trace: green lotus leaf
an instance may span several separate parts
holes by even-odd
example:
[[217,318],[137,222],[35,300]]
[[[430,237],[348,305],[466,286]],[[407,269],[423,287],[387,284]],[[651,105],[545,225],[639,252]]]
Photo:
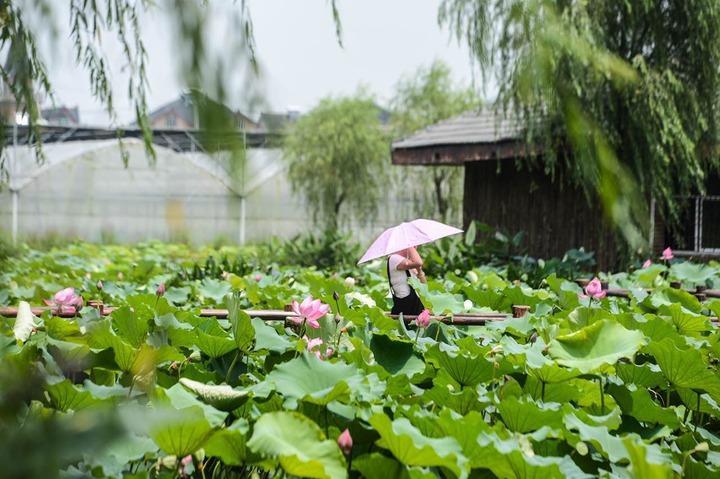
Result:
[[198,291],[201,296],[211,299],[216,303],[221,304],[226,295],[231,292],[231,287],[229,283],[211,278],[205,278],[201,284]]
[[148,320],[139,318],[128,306],[124,306],[114,311],[111,316],[113,326],[115,327],[118,336],[133,346],[137,347],[144,342],[149,330]]
[[[606,457],[612,462],[616,462],[629,459],[629,454],[621,437],[615,436],[610,433],[607,427],[588,425],[573,414],[566,414],[563,419],[565,426],[568,430],[577,431],[579,440],[591,444]],[[578,441],[570,439],[569,442],[574,446]]]
[[156,452],[158,448],[151,438],[129,434],[113,442],[100,453],[86,458],[86,462],[92,466],[101,468],[104,475],[108,477],[123,477],[123,473],[130,463],[144,458],[146,454],[151,454]]
[[402,374],[410,378],[416,374],[425,370],[425,364],[422,359],[418,357],[412,344],[408,342],[399,340],[394,340],[383,334],[374,334],[370,342],[370,347],[374,356],[375,362],[381,366],[389,373],[393,375]]
[[452,314],[456,314],[464,311],[463,296],[444,292],[431,291],[427,284],[423,284],[416,280],[411,280],[412,285],[426,306],[435,314],[439,315],[448,313]]
[[210,437],[204,448],[207,455],[220,458],[225,464],[239,466],[246,464],[248,454],[247,447],[247,435],[249,428],[247,421],[243,419],[239,419],[227,428],[219,430]]
[[117,336],[112,336],[110,340],[114,354],[115,361],[120,369],[125,372],[130,372],[137,356],[138,350]]
[[571,334],[556,337],[548,346],[548,352],[562,365],[577,369],[584,373],[591,373],[606,365],[612,365],[622,358],[631,358],[646,343],[645,336],[638,331],[628,330],[618,323],[610,320],[600,320]]
[[616,365],[616,372],[619,378],[626,384],[634,384],[641,387],[652,388],[664,383],[665,379],[658,365],[647,363],[640,365],[629,363],[620,363]]
[[569,477],[576,478],[588,478],[592,477],[581,470],[568,456],[560,457],[545,457],[536,455],[532,448],[532,443],[525,437],[514,437],[510,439],[502,439],[493,433],[480,432],[477,442],[485,453],[478,466],[489,470],[497,477],[517,479],[564,479]]
[[494,453],[494,451],[488,451],[488,448],[480,445],[478,439],[480,432],[491,433],[490,426],[485,422],[482,412],[472,411],[464,415],[459,415],[447,409],[443,409],[438,415],[436,424],[441,436],[448,436],[454,438],[461,447],[464,456],[467,457],[472,468],[477,468],[481,467],[488,453]]
[[506,332],[523,337],[535,328],[535,324],[529,315],[526,315],[518,318],[511,317],[502,321],[491,321],[487,323],[486,327],[490,330]]
[[562,419],[564,414],[559,404],[545,404],[541,405],[530,399],[519,399],[515,397],[508,397],[501,401],[497,406],[499,412],[505,424],[510,430],[521,433],[525,433],[537,430],[545,426],[557,428],[562,426]]
[[630,464],[629,471],[633,477],[647,479],[668,479],[677,477],[673,468],[673,460],[671,456],[662,452],[658,446],[654,445],[648,445],[631,437],[626,437],[623,441],[629,456]]
[[241,309],[239,295],[235,294],[233,295],[228,295],[226,299],[226,303],[228,310],[228,319],[231,325],[232,336],[238,349],[245,352],[249,351],[252,347],[253,342],[255,338],[255,331],[250,317],[246,312]]
[[715,371],[710,369],[699,351],[692,348],[680,350],[670,338],[651,343],[648,347],[668,381],[676,387],[706,391],[715,401],[720,401],[720,379]]
[[678,263],[672,265],[670,269],[671,274],[679,280],[696,285],[704,285],[707,280],[718,274],[718,269],[701,263],[694,263],[685,261]]
[[662,407],[654,401],[647,389],[643,387],[639,389],[636,385],[622,386],[611,384],[607,387],[608,393],[612,395],[622,410],[623,414],[631,416],[641,422],[662,424],[674,429],[680,427],[680,420],[677,415],[673,410]]
[[207,333],[198,329],[195,343],[200,350],[211,358],[218,358],[236,349],[235,341],[225,333],[216,335]]
[[381,436],[376,445],[388,450],[403,464],[410,466],[433,466],[444,467],[452,471],[459,476],[465,474],[468,468],[468,460],[462,453],[462,449],[459,443],[452,437],[432,438],[425,436],[404,417],[393,421],[384,414],[376,414],[370,418],[370,423]]
[[100,403],[103,401],[95,397],[89,392],[78,386],[73,385],[68,379],[63,380],[49,385],[45,388],[50,398],[52,405],[57,409],[64,412],[81,410]]
[[574,309],[568,314],[567,318],[572,329],[575,330],[589,326],[600,320],[612,320],[614,315],[608,311],[600,308],[594,308],[582,306]]
[[457,382],[461,386],[473,387],[480,383],[489,381],[503,374],[496,369],[494,364],[483,357],[467,355],[461,352],[453,353],[441,350],[437,345],[430,348],[425,354],[426,361],[431,363],[440,369],[444,371]]
[[378,453],[372,453],[370,454],[365,454],[353,459],[352,469],[359,472],[363,478],[370,479],[384,479],[388,478],[407,479],[436,479],[436,475],[418,468],[410,468],[405,466],[396,460]]
[[548,363],[538,368],[528,368],[527,370],[528,374],[533,376],[543,383],[560,383],[574,378],[579,376],[583,373],[577,369],[569,369],[558,365],[549,360]]
[[281,354],[292,348],[293,344],[283,335],[280,335],[274,328],[258,318],[252,318],[252,323],[255,333],[255,341],[256,339],[254,350],[257,351],[266,350]]
[[341,479],[347,477],[345,461],[341,452],[335,441],[326,439],[323,433],[315,423],[299,413],[282,411],[263,414],[254,424],[252,436],[246,446],[259,455],[277,459],[280,465],[287,474],[295,476],[313,478]]
[[302,400],[316,404],[325,405],[332,401],[350,397],[351,386],[360,381],[362,377],[359,371],[356,367],[340,362],[335,363],[319,359],[314,355],[305,352],[296,358],[275,367],[266,378],[267,383],[273,385],[277,391],[292,402]]
[[56,316],[51,316],[44,319],[45,329],[49,337],[59,340],[63,340],[73,338],[78,338],[82,336],[79,326],[76,320],[72,318],[63,318]]
[[437,384],[432,388],[424,392],[423,398],[432,402],[432,404],[442,405],[455,411],[460,414],[467,414],[472,411],[482,411],[489,404],[489,400],[481,401],[478,393],[475,388],[464,388],[451,390],[444,384]]
[[167,407],[159,407],[146,417],[149,435],[158,446],[168,454],[175,455],[181,457],[194,453],[202,447],[213,433],[214,429],[208,420],[202,407],[195,406],[178,409]]
[[167,389],[158,391],[157,396],[157,400],[153,400],[159,405],[168,405],[175,410],[184,409],[194,407],[202,411],[205,418],[212,427],[220,426],[224,421],[228,414],[219,410],[214,407],[199,400],[179,383]]
[[174,304],[181,304],[186,303],[191,292],[191,288],[185,286],[183,287],[169,287],[166,291],[164,297],[169,301]]
[[232,411],[244,403],[249,393],[247,390],[237,390],[227,385],[218,385],[206,384],[186,378],[181,378],[178,382],[190,391],[200,397],[202,401],[222,411]]
[[[690,479],[714,479],[720,476],[720,467],[711,466],[695,460],[689,456],[684,465],[682,477]],[[663,474],[664,470],[660,470],[657,474]],[[662,475],[659,477],[668,477]]]
[[659,308],[658,313],[670,317],[671,320],[679,334],[689,336],[699,337],[700,333],[712,330],[712,326],[708,317],[703,315],[695,314],[683,309],[680,304],[677,303],[670,306],[663,306]]
[[[700,412],[712,415],[717,418],[720,418],[720,405],[706,393],[700,394],[700,401],[699,408]],[[698,392],[691,389],[683,388],[676,388],[675,392],[676,392],[685,406],[691,410],[696,411],[698,408]]]

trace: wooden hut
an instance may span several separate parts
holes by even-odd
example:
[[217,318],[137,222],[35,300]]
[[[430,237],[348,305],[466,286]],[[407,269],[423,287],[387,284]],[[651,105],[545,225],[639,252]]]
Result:
[[538,168],[529,168],[529,156],[540,154],[523,141],[523,131],[518,122],[485,108],[478,112],[469,113],[435,124],[407,138],[394,142],[392,146],[392,162],[397,165],[455,166],[465,168],[463,217],[466,226],[474,219],[505,232],[514,233],[521,231],[526,232],[525,243],[529,255],[541,258],[560,257],[569,249],[582,247],[595,252],[599,269],[613,268],[618,260],[618,248],[612,230],[603,222],[600,207],[589,202],[582,191],[557,175],[554,179]]
[[[453,166],[465,168],[463,217],[466,226],[474,219],[505,232],[513,233],[525,231],[528,255],[541,258],[560,257],[569,249],[582,247],[595,252],[599,270],[608,270],[619,266],[620,251],[613,230],[604,222],[600,205],[591,202],[580,189],[564,179],[561,171],[552,178],[539,167],[531,168],[529,158],[542,154],[525,142],[522,127],[518,121],[485,108],[437,123],[407,138],[396,141],[392,146],[392,162],[397,165]],[[703,259],[720,257],[720,178],[715,174],[708,174],[705,194],[677,199],[683,205],[680,224],[671,230],[660,215],[653,201],[649,201],[649,246],[655,256],[666,246],[672,246],[677,256]]]

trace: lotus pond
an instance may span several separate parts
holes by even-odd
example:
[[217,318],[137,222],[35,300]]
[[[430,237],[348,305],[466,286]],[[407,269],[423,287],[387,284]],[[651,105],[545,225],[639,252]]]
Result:
[[[576,283],[551,275],[538,290],[506,279],[504,268],[469,265],[466,271],[448,271],[416,289],[434,314],[470,312],[510,312],[512,305],[530,305],[529,315],[479,326],[456,326],[435,322],[418,329],[386,316],[389,298],[383,263],[337,273],[277,265],[248,249],[192,250],[182,246],[153,243],[132,247],[77,244],[46,252],[27,250],[5,263],[0,278],[0,305],[20,307],[18,318],[0,318],[0,453],[2,477],[227,478],[237,477],[500,478],[608,477],[619,478],[720,477],[720,337],[710,318],[720,315],[720,300],[703,301],[669,283],[676,280],[686,287],[720,287],[720,266],[677,261],[599,278],[613,286],[629,289],[629,298],[588,298]],[[311,296],[330,306],[330,313],[319,319],[319,328],[259,320],[243,310],[280,309]],[[108,317],[85,305],[71,318],[31,314],[28,305],[40,305],[69,286],[87,302],[95,300],[117,307]],[[227,320],[199,316],[201,307],[228,307]]]

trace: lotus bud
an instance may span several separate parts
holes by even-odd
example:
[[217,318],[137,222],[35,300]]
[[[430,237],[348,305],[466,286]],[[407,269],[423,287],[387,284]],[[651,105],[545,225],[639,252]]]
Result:
[[157,287],[156,291],[156,295],[159,297],[164,295],[166,291],[166,289],[165,284],[161,282]]
[[334,291],[333,294],[333,298],[336,302],[339,301],[340,297],[340,295],[336,292],[338,291]]
[[254,277],[254,279],[256,282],[260,282],[262,279],[262,275],[258,274],[257,273]]
[[344,281],[344,284],[346,288],[352,288],[355,286],[356,282],[356,280],[352,277],[346,277]]
[[343,453],[348,457],[351,453],[353,445],[353,441],[348,429],[346,428],[337,439],[338,444]]
[[97,289],[101,291],[103,290],[104,286],[101,280],[98,280],[98,282],[96,284]]
[[417,326],[423,328],[427,328],[430,322],[430,314],[429,310],[425,309],[417,316],[415,321]]

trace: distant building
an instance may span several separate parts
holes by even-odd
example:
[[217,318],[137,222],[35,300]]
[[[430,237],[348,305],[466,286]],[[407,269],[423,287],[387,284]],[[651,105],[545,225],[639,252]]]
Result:
[[41,110],[41,117],[48,125],[59,126],[76,126],[80,124],[80,120],[79,111],[77,106],[71,108],[64,106],[47,108]]
[[260,130],[268,132],[279,132],[285,130],[287,126],[295,122],[300,117],[300,112],[296,110],[289,110],[286,112],[261,112],[258,122],[258,126]]
[[[160,107],[149,114],[150,126],[154,129],[198,129],[202,128],[199,112],[193,103],[193,99],[191,93],[183,93],[179,98]],[[236,127],[240,129],[253,130],[257,129],[258,124],[242,113],[237,111],[233,111],[223,105],[217,105],[221,108],[225,108],[236,121]],[[215,102],[207,97],[205,101]]]

